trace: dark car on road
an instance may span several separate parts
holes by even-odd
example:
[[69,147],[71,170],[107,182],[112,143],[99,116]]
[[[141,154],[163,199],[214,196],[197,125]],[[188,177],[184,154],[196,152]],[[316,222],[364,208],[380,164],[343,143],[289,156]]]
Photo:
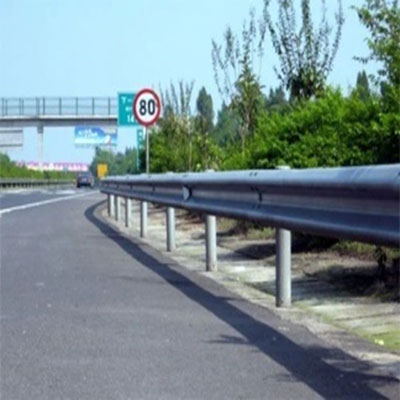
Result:
[[83,173],[79,173],[77,177],[76,184],[77,188],[79,188],[82,186],[84,186],[93,187],[94,183],[94,179],[93,175],[89,172],[81,172]]

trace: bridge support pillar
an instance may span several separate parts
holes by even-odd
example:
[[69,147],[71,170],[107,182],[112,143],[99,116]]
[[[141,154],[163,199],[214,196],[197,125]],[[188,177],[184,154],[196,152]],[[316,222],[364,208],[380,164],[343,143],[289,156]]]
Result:
[[166,234],[167,242],[167,251],[169,252],[173,251],[176,247],[175,240],[175,209],[171,207],[167,207],[166,212],[166,226],[167,230]]
[[130,228],[132,224],[131,225],[132,211],[132,199],[131,199],[127,197],[125,199],[125,226],[128,228]]
[[217,271],[217,257],[216,244],[217,240],[216,227],[216,217],[211,215],[206,215],[205,229],[206,231],[206,271]]
[[39,170],[42,171],[43,171],[43,141],[44,131],[43,126],[39,125],[41,126],[37,126],[38,142],[38,156]]
[[148,210],[148,206],[147,202],[143,201],[141,201],[140,204],[140,237],[145,238],[147,235],[147,220]]

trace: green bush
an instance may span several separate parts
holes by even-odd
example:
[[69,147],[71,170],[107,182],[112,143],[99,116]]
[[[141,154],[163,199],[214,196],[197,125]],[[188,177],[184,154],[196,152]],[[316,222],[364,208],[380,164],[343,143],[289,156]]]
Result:
[[75,174],[70,172],[52,171],[45,171],[43,172],[30,170],[23,166],[21,167],[16,165],[8,156],[4,154],[0,154],[0,178],[14,178],[45,179],[75,179]]
[[[255,134],[249,144],[247,153],[246,168],[273,168],[278,165],[284,164],[296,168],[346,166],[379,164],[399,162],[400,115],[384,111],[381,99],[375,96],[371,96],[366,100],[362,100],[357,92],[345,98],[339,90],[329,89],[323,98],[295,104],[290,112],[283,114],[265,112],[260,116]],[[232,154],[229,158],[234,159],[238,155]],[[225,159],[226,164],[231,163]]]

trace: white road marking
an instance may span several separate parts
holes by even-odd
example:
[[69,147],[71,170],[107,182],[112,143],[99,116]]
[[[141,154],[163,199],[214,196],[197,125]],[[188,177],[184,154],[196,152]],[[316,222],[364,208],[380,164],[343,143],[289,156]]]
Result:
[[53,203],[66,200],[77,198],[81,197],[96,194],[92,192],[91,193],[87,193],[79,194],[52,199],[26,204],[9,208],[1,210],[0,211],[0,215],[15,211],[23,210],[26,209],[39,206]]

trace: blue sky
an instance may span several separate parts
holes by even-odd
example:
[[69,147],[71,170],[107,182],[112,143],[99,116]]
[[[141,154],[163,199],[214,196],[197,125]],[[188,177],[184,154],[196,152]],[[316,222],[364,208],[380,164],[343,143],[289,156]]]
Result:
[[[133,91],[149,86],[158,89],[178,80],[195,81],[194,98],[203,85],[212,95],[217,109],[221,103],[214,80],[210,54],[212,38],[221,42],[224,30],[229,25],[238,33],[252,6],[260,16],[263,5],[263,0],[45,0],[1,0],[0,5],[0,97],[59,96],[113,96],[122,91]],[[364,67],[352,59],[354,55],[365,55],[368,51],[365,43],[366,31],[360,24],[355,12],[349,9],[351,5],[361,5],[363,0],[343,0],[346,20],[340,47],[329,82],[346,90],[355,82],[357,73]],[[73,128],[46,128],[44,140],[44,161],[76,161],[91,162],[93,150],[73,148]],[[8,153],[15,160],[37,160],[37,141],[35,129],[26,128],[24,149]],[[263,64],[262,82],[266,89],[277,86],[278,82],[273,70],[273,65],[277,65],[277,58],[268,44]],[[118,151],[135,144],[135,131],[131,129],[120,129]],[[316,19],[319,15],[319,0],[311,0]],[[337,1],[327,0],[332,17]],[[366,70],[372,72],[373,65]]]

